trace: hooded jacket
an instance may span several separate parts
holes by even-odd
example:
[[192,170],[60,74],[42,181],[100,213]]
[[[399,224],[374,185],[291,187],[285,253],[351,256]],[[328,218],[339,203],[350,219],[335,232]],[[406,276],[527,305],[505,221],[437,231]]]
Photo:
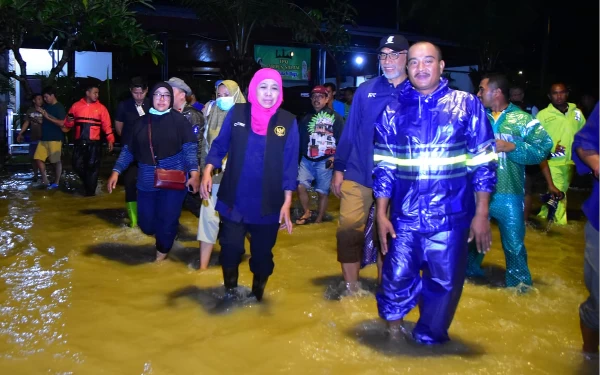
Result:
[[68,128],[76,127],[75,134],[75,139],[85,141],[100,141],[101,129],[105,134],[108,142],[114,143],[115,139],[113,132],[109,114],[105,106],[98,101],[89,104],[84,97],[81,100],[73,104],[67,114],[73,116],[74,120],[70,122],[68,115],[65,120],[64,124]]
[[373,191],[376,198],[386,197],[391,199],[390,211],[395,230],[408,230],[424,233],[469,228],[475,209],[474,192],[493,192],[496,182],[496,159],[494,135],[482,104],[476,97],[468,93],[450,89],[446,79],[441,79],[440,84],[434,92],[428,95],[421,95],[409,83],[402,88],[398,100],[388,105],[375,124],[374,176]]

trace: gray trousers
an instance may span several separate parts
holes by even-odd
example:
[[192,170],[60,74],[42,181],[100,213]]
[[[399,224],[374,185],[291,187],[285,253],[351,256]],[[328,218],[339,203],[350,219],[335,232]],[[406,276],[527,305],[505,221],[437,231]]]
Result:
[[588,221],[585,226],[585,235],[586,245],[585,249],[584,278],[586,286],[590,294],[586,301],[581,304],[579,310],[581,320],[587,327],[597,331],[599,330],[599,274],[598,270],[599,264],[599,233]]

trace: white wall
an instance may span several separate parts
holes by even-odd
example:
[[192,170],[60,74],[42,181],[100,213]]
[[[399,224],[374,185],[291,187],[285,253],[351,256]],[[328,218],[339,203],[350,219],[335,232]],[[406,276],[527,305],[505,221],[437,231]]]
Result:
[[88,77],[88,76],[97,78],[103,81],[107,79],[107,77],[112,80],[112,53],[108,52],[98,52],[84,51],[82,52],[76,52],[75,59],[75,72],[77,77]]

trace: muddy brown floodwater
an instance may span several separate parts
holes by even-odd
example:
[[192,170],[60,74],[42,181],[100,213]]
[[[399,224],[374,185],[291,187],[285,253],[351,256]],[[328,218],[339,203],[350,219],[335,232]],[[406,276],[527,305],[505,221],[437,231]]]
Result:
[[[483,263],[491,281],[480,285],[467,282],[451,330],[452,343],[435,347],[419,347],[409,343],[388,343],[372,294],[336,300],[334,291],[342,280],[334,249],[338,200],[331,198],[329,210],[335,220],[318,225],[295,226],[292,236],[281,232],[274,250],[276,269],[268,284],[264,304],[242,300],[223,307],[221,272],[214,253],[213,266],[206,272],[198,272],[197,217],[184,209],[179,237],[170,259],[160,264],[151,263],[154,252],[152,238],[126,226],[123,189],[89,198],[78,196],[69,188],[47,191],[32,188],[27,174],[0,177],[0,213],[2,220],[0,235],[0,374],[378,374],[563,374],[598,373],[597,361],[585,361],[580,353],[578,305],[588,296],[582,280],[584,239],[582,216],[565,227],[554,227],[550,235],[528,229],[526,242],[535,288],[525,295],[501,287],[505,262],[495,225],[492,250]],[[374,292],[376,270],[370,266],[362,272],[365,290]],[[252,282],[247,260],[240,267],[240,283],[245,291]],[[419,317],[415,310],[406,319],[412,323]]]

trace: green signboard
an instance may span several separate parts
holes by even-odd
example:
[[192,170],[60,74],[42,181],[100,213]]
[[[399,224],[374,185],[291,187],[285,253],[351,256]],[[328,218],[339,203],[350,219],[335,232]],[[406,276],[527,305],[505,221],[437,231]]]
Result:
[[311,51],[309,48],[305,48],[259,45],[254,45],[254,56],[256,61],[264,68],[268,67],[277,70],[281,75],[283,80],[287,80],[306,81],[310,80],[310,73]]

